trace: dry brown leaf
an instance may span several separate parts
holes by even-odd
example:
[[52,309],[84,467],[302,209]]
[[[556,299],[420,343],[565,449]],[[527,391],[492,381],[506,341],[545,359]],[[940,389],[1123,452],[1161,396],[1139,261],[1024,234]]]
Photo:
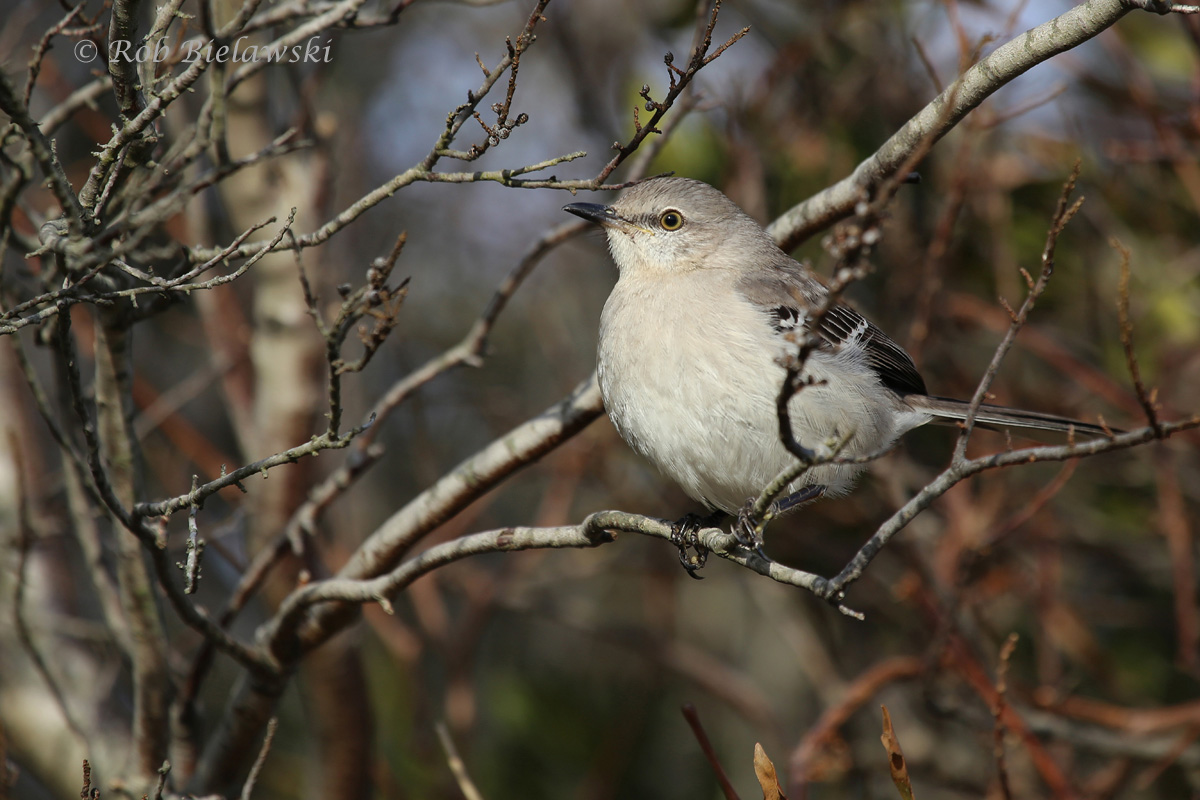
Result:
[[754,751],[754,769],[763,792],[764,800],[787,800],[778,781],[775,767],[760,743],[756,743]]
[[890,716],[886,706],[881,706],[882,710],[883,730],[881,740],[888,754],[892,779],[904,800],[914,800],[914,795],[905,760],[897,737],[894,732]]

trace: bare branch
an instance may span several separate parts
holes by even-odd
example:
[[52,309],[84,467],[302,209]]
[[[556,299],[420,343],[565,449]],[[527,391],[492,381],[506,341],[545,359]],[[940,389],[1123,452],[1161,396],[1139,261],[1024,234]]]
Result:
[[908,680],[921,676],[929,666],[920,659],[907,656],[894,656],[879,662],[853,679],[842,694],[809,729],[793,751],[789,760],[789,769],[792,781],[803,786],[810,780],[813,767],[821,750],[837,736],[837,731],[848,721],[850,717],[876,695],[882,688],[897,681]]
[[29,72],[21,104],[28,109],[32,93],[45,56],[50,49],[53,38],[58,35],[63,34],[66,29],[80,14],[84,7],[85,3],[81,2],[77,5],[72,7],[62,19],[45,32],[34,49],[34,54],[29,63]]
[[[188,525],[187,554],[186,563],[179,565],[185,571],[185,593],[194,594],[198,586],[200,571],[200,559],[206,543],[200,538],[197,521],[199,505],[194,503],[189,510]],[[198,476],[192,475],[192,492],[196,491],[198,480]]]
[[[467,151],[454,150],[450,148],[466,119],[473,119],[479,104],[520,56],[535,40],[534,31],[549,0],[539,0],[524,29],[511,44],[511,51],[489,72],[478,89],[468,92],[468,100],[448,114],[445,129],[421,163],[411,167],[365,195],[316,230],[296,238],[296,246],[304,248],[320,245],[369,210],[405,187],[417,181],[461,183],[483,181],[494,181],[513,188],[552,188],[572,191],[621,188],[627,184],[603,186],[605,179],[622,163],[637,150],[650,132],[663,133],[656,126],[690,83],[695,74],[748,32],[745,28],[710,53],[711,37],[720,4],[716,3],[711,17],[685,71],[675,70],[667,96],[657,107],[652,120],[624,145],[617,144],[618,153],[593,179],[566,181],[552,177],[545,179],[520,179],[519,176],[583,157],[587,153],[578,151],[521,167],[479,172],[436,172],[435,167],[443,157],[471,160],[483,151],[478,148]],[[256,242],[240,246],[231,256],[237,258],[262,245]],[[212,257],[212,251],[204,249],[192,249],[188,255],[194,260]],[[508,115],[511,98],[511,83],[506,103],[497,103],[497,114]],[[514,125],[521,124],[519,116],[512,120]]]
[[58,681],[51,672],[44,656],[34,640],[24,612],[27,564],[34,534],[29,516],[28,501],[30,494],[26,485],[26,474],[19,442],[14,431],[10,430],[8,438],[16,464],[16,475],[19,491],[17,501],[16,572],[12,610],[12,617],[18,639],[33,664],[35,669],[48,688],[71,733],[85,750],[90,746],[89,739],[67,700]]
[[687,88],[696,74],[749,32],[749,28],[744,28],[733,35],[714,51],[709,52],[721,5],[721,0],[716,0],[706,24],[702,16],[687,68],[682,70],[673,65],[674,57],[672,53],[667,53],[663,60],[668,69],[669,87],[663,100],[656,102],[649,98],[649,85],[643,87],[642,94],[646,101],[646,111],[653,111],[653,115],[645,125],[638,122],[635,114],[635,134],[626,144],[614,143],[613,148],[618,152],[587,185],[578,187],[565,186],[561,188],[578,188],[599,189],[616,168],[637,149],[650,133],[661,134],[657,126],[674,103]]
[[[846,588],[860,577],[868,564],[890,539],[937,499],[963,480],[986,470],[1039,462],[1059,461],[1127,449],[1161,437],[1159,431],[1146,427],[1106,438],[1054,446],[1034,447],[956,461],[890,517],[875,533],[837,577],[818,587],[817,594],[832,601],[841,600]],[[1200,427],[1200,415],[1187,419],[1161,424],[1161,436],[1170,436],[1180,432]]]
[[[127,57],[111,57],[107,59],[108,69],[121,116],[128,123],[143,109],[136,61],[131,55]],[[113,0],[107,41],[111,43],[125,43],[128,47],[127,53],[132,53],[136,39],[136,30],[141,0]]]
[[1012,800],[1006,761],[1004,740],[1007,729],[1004,720],[1005,714],[1008,670],[1011,657],[1016,648],[1019,636],[1011,632],[1000,652],[995,687],[995,702],[992,709],[994,721],[993,747],[998,779],[1003,800]]
[[[740,800],[739,796],[734,788],[721,764],[702,724],[697,711],[694,705],[687,703],[682,708],[683,715],[699,744],[702,752],[716,776],[718,784],[727,800]],[[756,748],[756,760],[759,752]]]
[[[339,573],[339,578],[354,581],[378,577],[389,572],[420,538],[507,477],[573,436],[603,414],[603,404],[594,374],[561,401],[489,445],[454,468],[395,513],[364,542]],[[315,615],[303,636],[306,649],[317,645],[342,628],[348,621],[340,609],[328,607]],[[276,633],[266,639],[275,652],[281,648],[280,641],[289,639],[296,634],[289,626],[301,622],[297,616],[284,626],[277,620],[270,625]]]
[[241,800],[250,800],[256,782],[268,755],[279,723],[276,718],[271,718],[267,724],[266,732],[258,755],[242,787]]
[[1010,310],[1011,323],[1005,335],[995,349],[993,356],[971,399],[952,458],[956,462],[964,459],[969,439],[975,424],[975,416],[1011,347],[1037,301],[1044,292],[1054,271],[1055,253],[1058,237],[1082,205],[1082,197],[1071,204],[1070,197],[1074,190],[1081,166],[1077,160],[1060,194],[1046,238],[1041,258],[1042,268],[1035,283],[1026,276],[1029,291],[1019,310],[1014,313]]
[[185,508],[201,504],[210,496],[230,486],[239,485],[245,479],[256,474],[262,474],[274,467],[299,461],[301,458],[327,450],[343,448],[371,422],[367,422],[364,426],[355,428],[343,436],[324,434],[313,438],[308,442],[248,464],[205,484],[186,494],[169,499],[152,503],[140,503],[133,510],[133,516],[138,518],[169,516]]
[[[162,114],[168,106],[192,86],[208,65],[208,60],[197,58],[134,116],[128,118],[124,126],[112,137],[101,151],[77,200],[90,216],[96,212],[100,193],[110,170],[119,170],[121,166],[118,156],[125,146],[136,142],[144,130]],[[132,111],[139,106],[133,105],[126,107],[123,103],[122,111]],[[112,62],[122,62],[122,59],[113,59]],[[114,85],[118,81],[114,75]]]
[[107,75],[95,79],[74,91],[68,97],[53,108],[43,116],[38,125],[42,132],[47,136],[51,135],[71,118],[76,112],[85,107],[94,107],[97,100],[111,89],[111,78]]
[[7,114],[20,128],[33,155],[47,179],[72,231],[81,236],[87,226],[84,210],[75,194],[57,157],[54,147],[30,115],[27,107],[21,102],[7,76],[0,72],[0,110]]
[[769,226],[768,230],[784,250],[791,250],[818,231],[853,212],[855,204],[864,193],[870,194],[880,182],[896,174],[901,164],[927,140],[936,142],[993,93],[1037,64],[1087,41],[1114,24],[1135,6],[1128,0],[1096,0],[1089,3],[1077,5],[1058,17],[1032,29],[1006,43],[970,68],[883,144],[874,154],[860,164],[851,175],[789,210]]
[[471,779],[464,763],[455,746],[446,723],[438,720],[435,724],[436,731],[448,764],[459,788],[466,800],[483,800],[483,796]]
[[[417,180],[438,180],[429,177],[440,159],[446,154],[465,121],[469,119],[479,104],[511,66],[514,56],[518,56],[535,41],[534,30],[542,18],[542,12],[549,0],[539,0],[524,28],[512,45],[512,53],[504,56],[493,70],[489,72],[478,90],[468,91],[468,100],[454,109],[447,117],[446,126],[425,158],[418,164],[397,175],[382,185],[371,191],[313,232],[296,237],[296,246],[306,248],[322,244],[367,211]],[[233,257],[239,257],[259,248],[263,243],[258,242],[243,245],[234,252]],[[193,260],[208,259],[212,254],[209,250],[196,249],[189,254]],[[336,15],[332,8],[329,16],[346,17],[345,4],[341,4]],[[493,179],[503,181],[508,180],[498,173]],[[531,165],[523,169],[530,171],[538,165]],[[240,72],[231,80],[237,82]],[[363,0],[354,0],[359,6]]]
[[1137,397],[1149,425],[1157,431],[1160,427],[1157,405],[1154,396],[1155,392],[1148,391],[1142,379],[1133,343],[1133,326],[1130,316],[1129,302],[1130,298],[1130,252],[1115,237],[1110,240],[1110,244],[1118,253],[1121,259],[1117,306],[1120,338],[1127,365]]
[[[277,245],[290,230],[297,210],[293,209],[287,222],[279,232],[234,272],[195,283],[188,282],[227,258],[252,233],[276,221],[273,217],[244,231],[233,243],[223,248],[209,260],[172,279],[159,279],[136,270],[150,285],[120,290],[87,294],[80,289],[108,265],[103,261],[92,266],[75,281],[62,289],[40,295],[1,314],[0,320],[8,319],[34,306],[45,305],[39,312],[7,322],[0,322],[0,335],[11,334],[24,327],[42,322],[67,310],[70,306],[80,303],[107,305],[124,298],[136,298],[143,295],[158,295],[170,292],[186,295],[195,290],[209,290],[238,279]],[[128,272],[133,269],[113,257],[112,263]]]

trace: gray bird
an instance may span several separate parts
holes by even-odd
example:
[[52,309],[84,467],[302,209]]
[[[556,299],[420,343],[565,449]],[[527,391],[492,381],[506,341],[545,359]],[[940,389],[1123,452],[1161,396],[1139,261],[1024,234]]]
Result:
[[[597,374],[607,413],[624,440],[707,508],[735,514],[797,459],[781,443],[777,409],[788,353],[795,354],[812,310],[821,306],[828,291],[807,269],[778,248],[769,234],[720,191],[700,181],[673,177],[653,179],[632,187],[611,205],[571,203],[564,210],[603,226],[620,276],[601,314]],[[957,421],[966,418],[967,402],[930,396],[910,356],[875,325],[846,305],[834,304],[816,330],[820,344],[807,358],[802,374],[806,384],[788,403],[795,438],[809,449],[832,439],[846,439],[842,455],[857,457],[882,451],[907,431],[931,421]],[[980,424],[1104,435],[1103,427],[1062,417],[984,404],[975,415]],[[823,494],[838,495],[850,491],[862,465],[828,464],[813,467],[792,484],[780,508]]]

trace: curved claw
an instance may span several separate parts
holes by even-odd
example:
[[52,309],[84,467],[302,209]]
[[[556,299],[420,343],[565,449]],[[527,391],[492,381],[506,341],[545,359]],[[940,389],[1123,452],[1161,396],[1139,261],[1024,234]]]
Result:
[[672,525],[670,540],[678,549],[678,554],[680,562],[691,578],[699,580],[704,579],[696,573],[704,566],[707,560],[708,550],[699,542],[698,533],[704,523],[700,518],[693,514],[689,514]]
[[755,551],[765,558],[762,542],[755,528],[755,523],[752,519],[750,513],[751,504],[747,504],[738,514],[731,530],[737,544],[746,549]]
[[681,564],[689,576],[696,580],[702,580],[705,578],[697,573],[704,565],[707,555],[706,551],[702,557],[699,551],[691,555],[687,554],[686,546],[679,549],[679,559]]

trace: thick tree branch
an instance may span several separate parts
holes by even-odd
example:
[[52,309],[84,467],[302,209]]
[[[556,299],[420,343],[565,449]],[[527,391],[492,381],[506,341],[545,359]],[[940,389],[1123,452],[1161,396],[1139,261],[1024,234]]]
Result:
[[1128,0],[1094,0],[1075,6],[1063,14],[1012,39],[975,64],[887,140],[874,154],[860,164],[851,175],[787,211],[767,228],[783,250],[791,250],[820,230],[853,213],[855,205],[865,194],[869,195],[926,141],[936,141],[956,126],[966,115],[999,89],[1033,67],[1092,38],[1113,25],[1136,6]]

